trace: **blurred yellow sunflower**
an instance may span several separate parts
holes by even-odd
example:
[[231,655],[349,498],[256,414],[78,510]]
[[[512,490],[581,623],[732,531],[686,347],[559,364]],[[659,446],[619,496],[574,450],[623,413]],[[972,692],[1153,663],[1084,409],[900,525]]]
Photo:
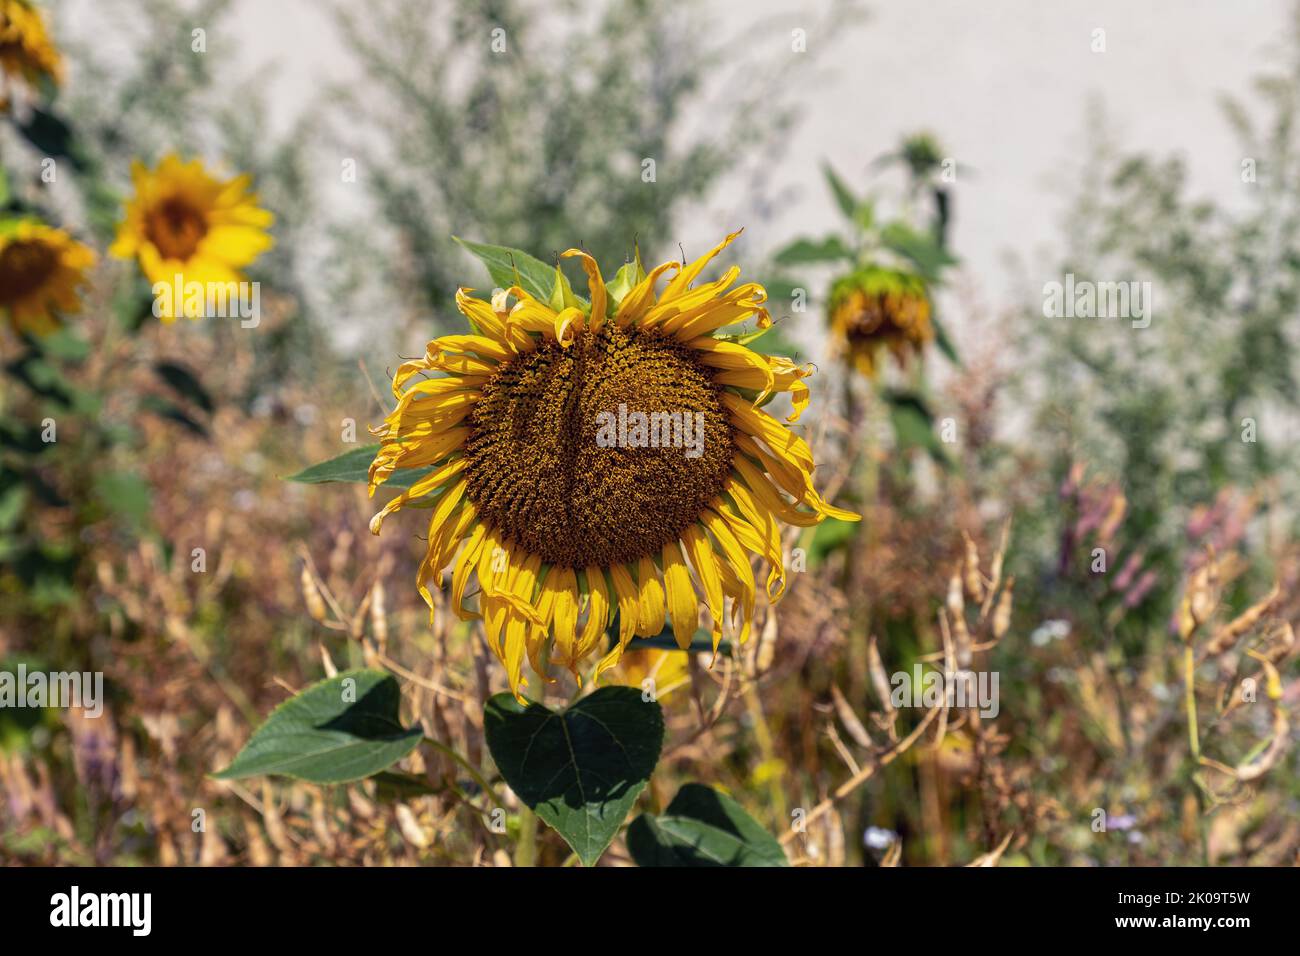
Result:
[[832,334],[839,350],[862,374],[874,378],[878,371],[878,355],[887,347],[901,364],[905,364],[909,351],[920,354],[925,345],[935,337],[931,321],[931,307],[925,283],[920,277],[906,272],[869,265],[838,280],[833,284],[830,297],[830,319]]
[[93,266],[96,258],[92,250],[74,239],[65,232],[32,219],[23,219],[0,224],[0,309],[16,332],[43,335],[59,327],[59,315],[78,312],[82,307],[76,288],[85,281],[85,271]]
[[[124,221],[120,223],[110,254],[119,258],[136,258],[150,283],[182,284],[197,283],[205,287],[243,281],[242,270],[273,245],[274,239],[267,231],[275,219],[272,213],[259,207],[257,194],[249,192],[251,178],[245,174],[223,181],[211,175],[197,158],[186,163],[174,153],[166,155],[153,171],[137,161],[131,166],[135,194],[126,204]],[[203,315],[195,297],[166,297],[169,305],[161,310],[161,319],[174,322],[178,311],[193,319]]]
[[689,683],[689,655],[686,651],[649,648],[626,650],[616,666],[610,673],[616,683],[646,691],[653,687],[655,698],[660,700]]
[[[813,488],[814,459],[806,443],[758,406],[776,393],[789,393],[795,421],[808,402],[807,369],[717,335],[719,330],[756,315],[760,326],[770,325],[763,287],[750,283],[728,290],[740,272],[734,265],[719,280],[692,287],[702,270],[736,237],[735,233],[688,267],[669,261],[647,274],[631,263],[607,287],[595,259],[575,248],[563,255],[582,258],[592,301],[585,303],[566,291],[556,309],[515,286],[497,293],[490,304],[459,289],[455,300],[475,331],[430,341],[423,358],[399,366],[392,385],[398,406],[375,432],[382,444],[369,470],[371,494],[398,468],[432,466],[432,472],[388,503],[370,523],[376,534],[387,515],[417,499],[432,510],[427,551],[416,582],[426,601],[452,568],[452,608],[463,619],[482,616],[487,639],[518,696],[525,656],[538,675],[557,662],[578,676],[577,664],[597,650],[617,608],[618,642],[596,665],[596,677],[616,663],[632,637],[660,634],[667,616],[683,648],[697,631],[701,599],[710,613],[715,651],[721,638],[727,599],[742,642],[748,635],[756,598],[750,551],[768,560],[767,592],[775,600],[786,586],[779,522],[809,527],[829,516],[856,521],[859,516],[827,504]],[[463,605],[471,576],[478,577],[478,611]]]
[[48,33],[41,13],[27,0],[0,0],[0,69],[6,84],[0,91],[0,110],[8,107],[8,86],[19,82],[33,89],[45,78],[57,83],[61,80],[62,70],[61,58]]

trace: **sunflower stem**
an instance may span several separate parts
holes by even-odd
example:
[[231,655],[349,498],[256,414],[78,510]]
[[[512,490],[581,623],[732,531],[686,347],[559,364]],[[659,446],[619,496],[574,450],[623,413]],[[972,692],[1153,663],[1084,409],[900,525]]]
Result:
[[753,680],[747,680],[744,686],[743,695],[747,711],[752,723],[752,729],[768,774],[768,786],[771,799],[778,821],[785,821],[789,819],[788,806],[782,784],[784,774],[775,772],[775,768],[781,763],[774,746],[771,732],[757,690],[757,683]]
[[1200,769],[1201,756],[1195,694],[1195,655],[1193,646],[1190,640],[1185,644],[1184,652],[1185,703],[1188,731],[1189,746],[1192,762],[1190,778],[1197,808],[1197,831],[1199,839],[1202,864],[1206,866],[1210,865],[1208,841],[1205,818],[1206,807],[1200,779]]
[[537,857],[538,818],[530,808],[521,805],[519,841],[516,851],[515,862],[516,867],[536,867]]
[[504,802],[492,786],[478,769],[456,750],[427,735],[424,738],[424,743],[446,756],[464,768],[485,794],[498,807],[505,807]]

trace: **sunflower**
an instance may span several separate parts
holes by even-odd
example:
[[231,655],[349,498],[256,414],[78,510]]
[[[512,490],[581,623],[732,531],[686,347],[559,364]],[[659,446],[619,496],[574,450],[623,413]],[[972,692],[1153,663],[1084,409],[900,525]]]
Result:
[[611,678],[617,683],[644,691],[648,689],[645,681],[652,681],[656,699],[661,700],[690,682],[688,652],[680,650],[670,650],[651,648],[643,648],[625,651],[616,666],[610,673]]
[[[0,0],[0,72],[9,84],[22,83],[34,89],[44,78],[59,83],[62,72],[61,57],[51,41],[41,14],[28,0]],[[8,95],[0,88],[0,108],[8,108]]]
[[[580,258],[589,281],[590,304],[559,288],[547,304],[515,285],[484,302],[460,288],[455,301],[474,331],[430,341],[424,357],[399,366],[392,385],[398,406],[374,432],[382,444],[370,468],[371,494],[399,468],[430,467],[430,472],[387,504],[370,522],[376,535],[387,515],[416,501],[431,509],[427,549],[416,583],[428,603],[451,569],[451,607],[461,619],[482,618],[487,641],[506,669],[511,688],[518,697],[524,658],[544,678],[552,662],[578,674],[578,663],[602,648],[602,638],[617,611],[618,640],[596,665],[595,676],[617,663],[632,637],[660,634],[668,617],[680,646],[688,646],[698,626],[701,600],[709,612],[715,653],[728,615],[742,642],[748,636],[757,594],[750,552],[768,561],[767,594],[775,601],[786,587],[779,523],[811,527],[829,516],[852,521],[860,517],[827,504],[812,486],[814,460],[807,444],[759,406],[778,392],[790,395],[793,422],[808,403],[807,368],[754,351],[718,331],[755,315],[761,328],[770,325],[763,287],[752,283],[729,289],[740,273],[734,266],[716,281],[693,286],[701,271],[740,233],[735,233],[688,267],[670,261],[645,274],[638,261],[625,267],[607,287],[592,256],[573,248],[563,256]],[[648,441],[637,421],[665,422],[675,415],[672,441]],[[471,577],[478,578],[478,610],[464,606]],[[686,423],[694,421],[698,440],[684,450]],[[600,434],[616,416],[619,442]]]
[[867,377],[876,377],[878,353],[887,346],[901,364],[905,364],[909,350],[919,354],[934,335],[931,319],[931,307],[924,280],[914,274],[876,266],[868,266],[837,280],[832,287],[830,298],[830,317],[832,332],[843,354]]
[[76,287],[85,281],[85,271],[93,266],[96,258],[91,249],[75,240],[65,232],[32,219],[22,219],[0,224],[0,309],[16,332],[43,335],[58,327],[60,314],[79,312],[81,307]]
[[[149,282],[182,285],[196,283],[205,288],[244,281],[241,271],[274,243],[267,230],[275,220],[271,213],[259,207],[257,195],[248,191],[251,179],[247,174],[223,181],[210,174],[198,159],[184,162],[175,154],[168,154],[153,171],[136,160],[131,169],[136,194],[126,203],[124,219],[109,253],[118,258],[136,257]],[[170,297],[165,298],[174,307],[161,309],[163,321],[174,321],[178,311],[193,319],[202,316],[197,297]]]

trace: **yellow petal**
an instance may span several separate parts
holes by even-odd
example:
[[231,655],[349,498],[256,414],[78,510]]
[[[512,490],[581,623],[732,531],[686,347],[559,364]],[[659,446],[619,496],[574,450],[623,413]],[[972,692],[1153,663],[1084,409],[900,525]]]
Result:
[[678,646],[684,650],[689,647],[698,627],[698,601],[688,568],[679,545],[675,542],[671,542],[663,547],[664,581],[670,619]]
[[458,310],[466,317],[481,334],[495,340],[511,352],[516,351],[515,344],[516,340],[504,321],[500,318],[489,303],[471,296],[472,288],[457,288],[455,299]]
[[503,343],[482,335],[449,335],[440,337],[429,345],[431,353],[436,349],[436,355],[464,355],[473,353],[484,359],[494,360],[498,363],[508,361],[514,354],[513,349]]
[[665,620],[664,594],[653,561],[648,557],[640,559],[638,566],[638,582],[639,586],[638,605],[639,610],[637,636],[653,636],[659,634],[663,628]]
[[479,614],[464,607],[464,597],[470,576],[476,566],[487,531],[486,525],[477,524],[461,551],[454,568],[452,582],[452,610],[460,620],[467,621],[478,618]]
[[[458,458],[443,465],[417,481],[408,489],[396,496],[372,517],[369,526],[372,534],[380,534],[383,520],[391,513],[399,509],[412,499],[422,497],[441,486],[464,470],[468,463],[468,459]],[[463,493],[466,482],[463,479],[447,489],[435,510],[435,517],[441,515],[444,520],[451,511],[444,512],[444,503],[453,489],[458,489],[457,497]]]
[[743,229],[730,234],[707,254],[701,257],[682,270],[669,284],[660,300],[661,302],[677,296],[686,291],[705,266],[739,236],[743,233]]
[[623,298],[615,315],[615,324],[619,327],[625,327],[638,322],[649,308],[655,304],[655,286],[659,278],[666,272],[679,270],[681,265],[672,260],[656,267]]
[[754,618],[756,586],[748,555],[723,518],[709,509],[705,509],[701,516],[701,521],[717,541],[725,561],[720,567],[729,567],[740,589],[738,594],[733,592],[732,597],[737,599],[742,609],[742,628],[739,640],[742,644],[748,637],[750,623]]
[[760,509],[747,489],[734,480],[727,485],[726,489],[742,514],[737,515],[720,499],[714,501],[712,506],[728,523],[732,531],[743,546],[751,551],[760,554],[768,561],[770,569],[766,584],[768,596],[773,601],[778,600],[785,588],[786,580],[779,526],[773,515]]
[[445,569],[464,536],[478,516],[473,504],[466,500],[443,522],[436,513],[430,521],[428,547],[417,573],[417,589],[432,610],[434,606],[429,581],[435,579],[435,586],[441,589]]
[[597,262],[591,255],[580,249],[569,249],[562,254],[564,258],[581,257],[583,267],[587,274],[591,308],[589,328],[593,333],[600,331],[606,317],[607,301],[606,289]]
[[721,640],[724,609],[722,586],[712,545],[706,533],[699,526],[691,525],[682,532],[682,537],[699,581],[712,618],[713,644],[715,655]]
[[620,628],[619,641],[620,648],[624,648],[636,633],[640,617],[639,606],[639,591],[628,570],[623,564],[610,567],[610,575],[618,603]]
[[580,659],[585,658],[598,644],[605,633],[609,620],[611,601],[603,570],[597,567],[589,566],[585,570],[589,600],[587,619],[578,642],[577,655]]

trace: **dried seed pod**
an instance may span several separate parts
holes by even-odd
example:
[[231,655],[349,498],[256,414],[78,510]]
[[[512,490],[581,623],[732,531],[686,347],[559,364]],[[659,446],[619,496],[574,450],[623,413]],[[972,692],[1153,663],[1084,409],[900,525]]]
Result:
[[429,834],[419,823],[410,807],[403,803],[398,803],[395,808],[395,814],[400,831],[407,842],[420,849],[425,849],[431,844],[432,840]]
[[1218,631],[1206,649],[1207,654],[1213,656],[1225,652],[1235,644],[1238,638],[1250,631],[1277,601],[1280,596],[1280,587],[1276,583],[1267,596],[1261,601],[1247,609]]
[[963,565],[964,579],[964,584],[967,596],[974,602],[979,603],[984,599],[984,587],[979,567],[980,561],[977,546],[969,533],[962,531],[965,547],[965,553]]
[[971,868],[987,868],[997,866],[1015,834],[1015,831],[1010,831],[994,849],[977,857],[965,866]]
[[[1257,779],[1273,769],[1285,751],[1290,737],[1290,726],[1288,716],[1285,709],[1275,704],[1273,710],[1273,732],[1265,749],[1256,757],[1240,763],[1234,768],[1226,768],[1216,765],[1220,769],[1226,770],[1240,782],[1247,782]],[[1276,671],[1269,678],[1270,684]]]
[[1214,566],[1212,560],[1196,570],[1189,580],[1179,607],[1177,620],[1179,635],[1185,641],[1190,641],[1194,633],[1208,618],[1212,612],[1215,604],[1211,583],[1211,573]]
[[965,618],[961,581],[955,573],[950,580],[947,601],[947,607],[951,620],[952,633],[958,666],[963,667],[969,666],[972,654],[971,647],[971,639]]
[[889,846],[880,862],[880,867],[895,868],[899,866],[901,859],[901,846],[902,842],[901,837],[897,837]]
[[823,824],[827,845],[827,865],[834,867],[841,867],[845,865],[846,851],[843,822],[837,811],[832,806],[823,819]]
[[370,612],[372,631],[376,644],[381,651],[386,647],[388,635],[388,628],[385,601],[385,592],[382,580],[376,580],[371,590]]
[[756,643],[754,655],[754,664],[757,674],[763,674],[771,669],[774,659],[777,642],[779,621],[777,616],[769,606],[766,615],[763,628]]
[[1214,611],[1217,601],[1216,589],[1212,583],[1207,570],[1202,578],[1194,577],[1190,595],[1190,611],[1198,627],[1208,621]]
[[868,647],[868,663],[870,674],[874,689],[881,703],[882,709],[893,718],[893,709],[889,679],[884,667],[877,645],[876,637],[872,636],[869,640]]
[[1000,534],[999,543],[991,564],[991,586],[996,587],[1000,580],[1005,556],[1009,543],[1009,535],[1012,521],[1008,518],[1004,523]]
[[1015,579],[1012,575],[1007,581],[999,598],[996,610],[993,617],[992,626],[992,632],[995,640],[1000,640],[1009,628],[1012,606],[1013,591]]
[[327,678],[333,678],[337,673],[337,668],[328,650],[323,642],[319,646],[320,655],[322,659],[323,670]]
[[864,726],[855,713],[847,700],[837,686],[832,683],[831,690],[833,703],[839,720],[854,741],[861,746],[867,748],[872,748],[874,744]]
[[308,567],[304,563],[301,573],[301,587],[308,612],[312,619],[318,622],[324,622],[327,617],[326,606],[315,580]]
[[962,582],[960,576],[954,572],[950,579],[946,602],[949,613],[954,617],[964,616],[964,603],[962,589]]

